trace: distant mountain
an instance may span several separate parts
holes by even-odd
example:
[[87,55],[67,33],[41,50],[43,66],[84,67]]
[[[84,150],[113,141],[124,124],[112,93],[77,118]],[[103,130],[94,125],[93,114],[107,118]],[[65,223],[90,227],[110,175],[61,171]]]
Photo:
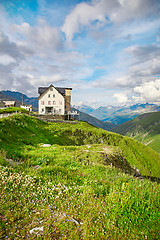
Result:
[[[37,98],[30,98],[26,96],[26,95],[19,92],[17,92],[6,90],[8,91],[1,91],[0,94],[0,99],[3,100],[12,100],[16,101],[16,106],[18,106],[19,107],[22,103],[22,97],[25,104],[30,104],[33,106],[33,110],[36,111],[37,111],[38,107],[38,102]],[[104,122],[88,114],[81,112],[80,111],[79,120],[88,122],[94,126],[104,129],[109,131],[110,130],[115,127],[115,126],[116,125],[109,122]],[[87,111],[92,112],[93,108],[83,105],[82,107],[81,105],[81,109],[84,110],[86,109]],[[72,108],[72,110],[76,111],[78,109]]]
[[[86,106],[85,105],[85,109],[80,106],[77,106],[77,110],[78,108],[79,110],[89,114],[105,122],[107,121],[112,123],[114,124],[118,124],[118,125],[130,120],[144,113],[160,111],[160,106],[154,104],[150,104],[146,103],[147,104],[137,104],[130,106],[114,106],[100,107],[96,109],[92,109],[92,111]],[[80,110],[81,109],[83,110]]]
[[[160,106],[153,104],[135,104],[137,105],[129,106],[112,106],[102,107],[102,106],[96,109],[93,108],[85,105],[74,106],[74,108],[79,110],[81,112],[80,115],[80,120],[85,121],[92,124],[93,125],[102,128],[106,130],[111,130],[111,129],[116,126],[113,124],[119,125],[136,117],[144,113],[160,111]],[[29,105],[30,103],[32,106],[34,111],[38,111],[38,101],[36,97],[32,97],[30,98],[26,96],[26,95],[19,92],[12,91],[6,90],[8,91],[1,91],[0,94],[0,99],[5,100],[12,100],[16,101],[16,105],[19,106],[22,102],[22,98],[23,96],[23,101],[24,103]]]
[[21,103],[22,105],[22,97],[23,99],[23,103],[30,105],[31,104],[34,110],[37,111],[38,107],[38,102],[37,98],[33,98],[33,97],[30,98],[26,96],[26,95],[19,92],[11,91],[7,90],[5,91],[1,91],[0,94],[0,100],[2,97],[4,101],[7,97],[9,101],[10,100],[16,100],[16,105],[19,106],[20,106]]
[[147,113],[139,116],[132,120],[124,123],[112,129],[112,131],[120,134],[123,135],[131,137],[147,145],[156,151],[160,153],[160,112],[150,112],[152,113]]
[[16,101],[16,105],[18,108],[21,104],[22,103],[15,98],[8,95],[3,94],[5,93],[0,92],[0,101],[6,101],[4,100],[12,101]]
[[86,113],[80,111],[72,107],[71,110],[74,111],[78,111],[79,113],[78,120],[83,121],[85,121],[89,123],[94,126],[101,128],[105,130],[108,130],[109,131],[115,127],[116,125],[109,122],[104,122]]
[[91,114],[95,109],[89,106],[82,104],[78,105],[72,105],[72,107],[77,109],[82,112],[89,114]]

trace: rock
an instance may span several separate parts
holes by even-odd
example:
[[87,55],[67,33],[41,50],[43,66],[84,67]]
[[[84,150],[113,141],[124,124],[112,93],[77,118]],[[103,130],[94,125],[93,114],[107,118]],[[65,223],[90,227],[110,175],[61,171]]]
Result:
[[42,144],[41,147],[50,147],[52,145],[50,144]]
[[71,217],[70,221],[78,225],[80,224],[78,221],[72,218]]
[[16,166],[20,164],[19,162],[16,162],[11,159],[6,159],[7,162],[12,166]]
[[38,233],[43,232],[43,230],[44,226],[40,227],[36,227],[31,230],[30,229],[30,234],[34,234],[32,233],[36,234],[40,234]]
[[135,170],[134,177],[141,177],[141,174],[139,169],[135,167],[134,170]]
[[33,169],[37,170],[38,169],[42,167],[38,165],[34,166],[33,165]]

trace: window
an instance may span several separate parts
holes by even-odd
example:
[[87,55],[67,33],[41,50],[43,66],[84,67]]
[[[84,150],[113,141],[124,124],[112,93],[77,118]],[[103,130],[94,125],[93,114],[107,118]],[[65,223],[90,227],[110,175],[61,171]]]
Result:
[[51,105],[51,101],[48,101],[48,105]]
[[62,101],[59,101],[59,105],[62,105]]
[[63,110],[59,109],[59,113],[61,113],[61,111]]
[[48,98],[50,98],[50,94],[48,94]]
[[56,105],[56,101],[53,101],[53,105]]
[[53,94],[53,98],[55,98],[55,94]]
[[44,108],[43,107],[41,111],[44,112]]
[[44,101],[41,101],[41,105],[44,105]]
[[50,88],[50,91],[53,91],[53,88]]

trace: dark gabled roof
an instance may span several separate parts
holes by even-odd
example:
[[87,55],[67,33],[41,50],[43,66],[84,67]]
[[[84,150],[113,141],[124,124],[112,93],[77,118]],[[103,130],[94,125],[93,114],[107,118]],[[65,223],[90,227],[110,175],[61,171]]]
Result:
[[65,94],[65,88],[55,87],[55,88],[58,92],[64,96]]
[[38,92],[40,95],[44,93],[48,88],[49,87],[39,87],[38,90]]
[[48,88],[53,87],[62,95],[64,96],[65,94],[65,89],[73,90],[71,89],[73,88],[67,88],[55,87],[52,85],[48,86],[50,87],[40,87],[38,88],[38,92],[41,96]]

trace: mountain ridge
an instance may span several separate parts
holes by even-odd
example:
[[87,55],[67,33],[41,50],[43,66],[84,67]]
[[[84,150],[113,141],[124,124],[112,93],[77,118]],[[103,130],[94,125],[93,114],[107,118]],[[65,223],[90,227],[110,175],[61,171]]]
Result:
[[6,96],[17,101],[18,107],[21,103],[22,105],[22,102],[29,105],[32,105],[34,109],[37,109],[38,107],[38,102],[37,97],[31,97],[31,98],[24,94],[20,92],[16,91],[15,91],[4,90],[0,92],[5,95],[4,97]]
[[[146,103],[144,104],[139,103],[137,104],[136,104],[128,106],[110,106],[104,107],[102,106],[98,108],[90,110],[90,106],[88,110],[87,107],[88,106],[82,107],[83,111],[86,113],[90,114],[90,115],[95,117],[105,122],[106,121],[111,122],[111,123],[120,125],[121,124],[124,122],[128,121],[144,113],[160,111],[160,107],[159,105]],[[81,106],[77,106],[78,111],[80,109],[82,108],[80,107]]]
[[[73,105],[72,108],[77,110],[80,111],[81,120],[83,121],[87,121],[95,126],[101,127],[108,130],[112,128],[110,124],[114,124],[119,125],[125,122],[133,119],[137,117],[142,114],[149,112],[155,112],[160,111],[160,106],[153,104],[145,103],[147,104],[139,104],[141,103],[133,105],[127,106],[112,106],[110,105],[106,107],[102,106],[99,107],[95,109],[92,107],[83,104],[79,105]],[[23,98],[23,102],[27,104],[31,104],[33,106],[33,110],[36,111],[38,110],[38,101],[36,97],[32,97],[30,98],[26,96],[26,95],[19,92],[6,90],[7,91],[1,91],[0,94],[0,99],[5,99],[6,97],[10,100],[16,100],[17,102],[17,107],[18,105],[19,107],[22,102],[22,96]],[[106,125],[101,122],[107,122],[107,123]],[[108,123],[109,129],[108,127],[107,129],[107,125]],[[87,114],[89,115],[84,115]]]
[[[22,104],[22,100],[23,98],[23,102],[27,104],[31,104],[33,106],[33,110],[36,111],[38,110],[38,102],[37,98],[32,97],[32,98],[27,97],[26,95],[19,92],[15,92],[7,90],[5,91],[1,91],[0,94],[0,99],[2,99],[6,100],[6,97],[9,100],[16,100],[17,105],[18,107]],[[82,112],[78,110],[79,112],[80,113],[79,120],[88,122],[94,126],[99,127],[105,130],[111,130],[116,125],[109,122],[104,122],[88,114]],[[72,110],[77,111],[75,108],[71,107]],[[91,107],[90,109],[92,109]]]

